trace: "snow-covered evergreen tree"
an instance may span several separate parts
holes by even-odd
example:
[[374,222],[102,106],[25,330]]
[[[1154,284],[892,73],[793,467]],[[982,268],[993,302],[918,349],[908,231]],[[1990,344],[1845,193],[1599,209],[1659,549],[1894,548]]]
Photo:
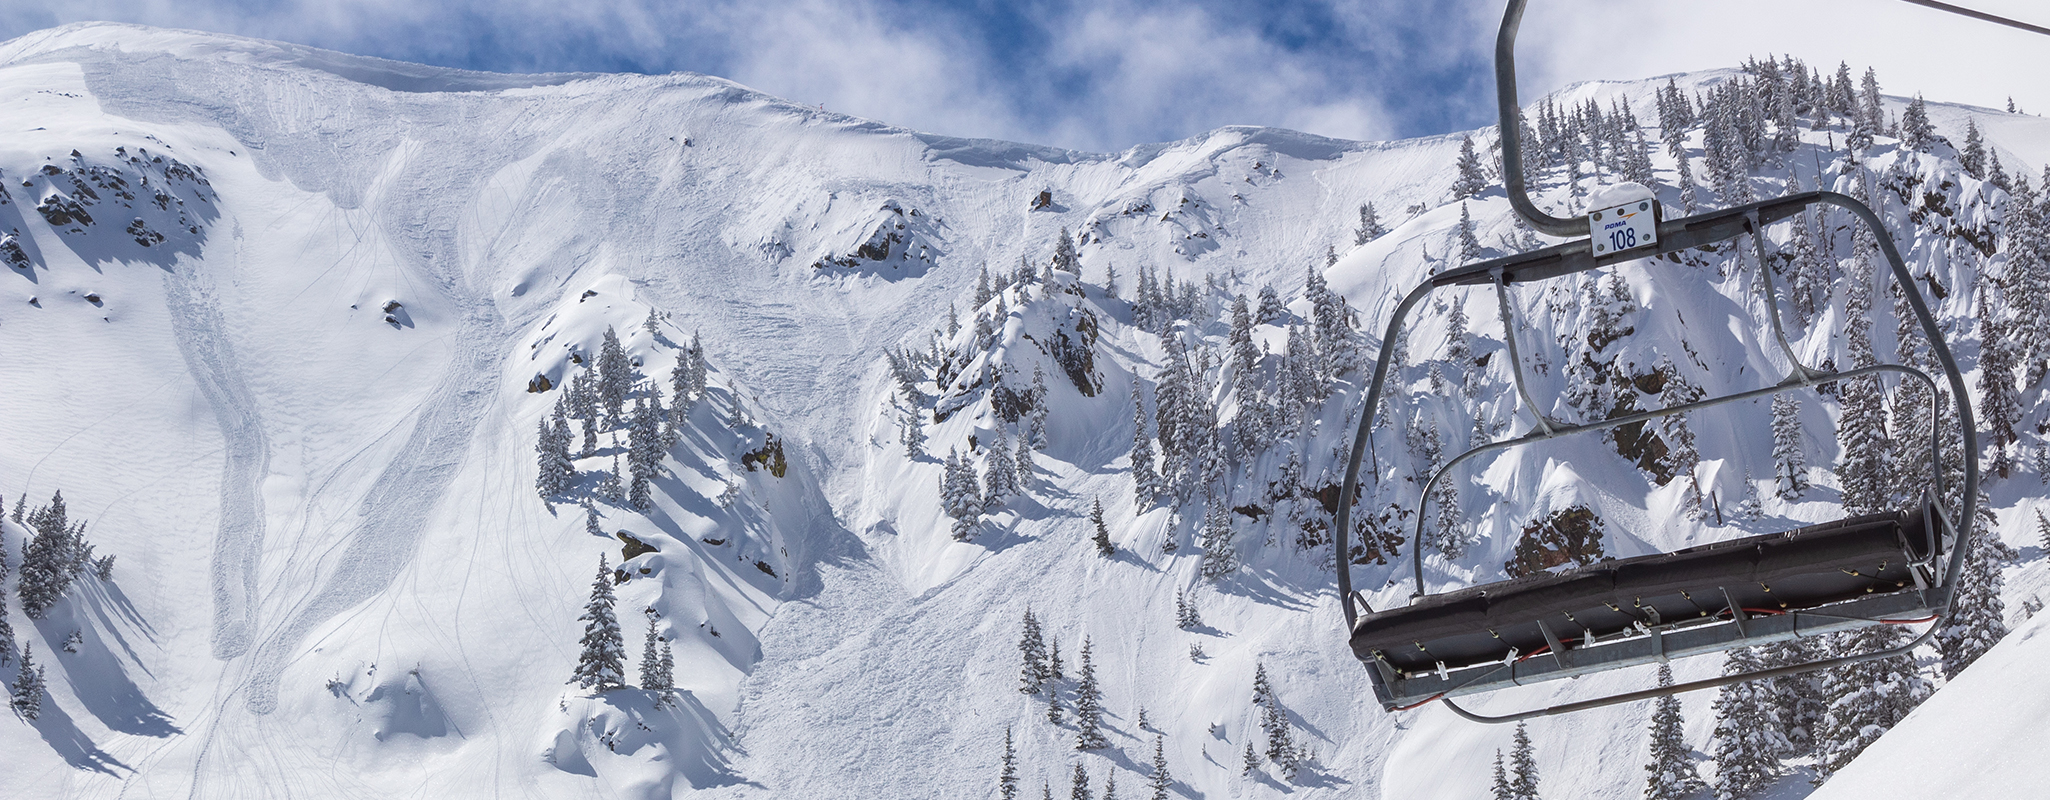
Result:
[[1959,162],[1968,175],[1982,180],[1986,178],[1986,158],[1987,152],[1982,134],[1976,123],[1976,119],[1968,116],[1965,142],[1959,153]]
[[1200,612],[1194,597],[1185,591],[1178,589],[1176,593],[1176,611],[1177,627],[1186,630],[1191,630],[1202,627]]
[[[1654,711],[1650,727],[1650,759],[1645,768],[1648,774],[1645,792],[1645,800],[1680,800],[1694,793],[1705,785],[1699,776],[1691,757],[1691,751],[1685,740],[1680,701],[1675,696],[1667,695],[1654,700]],[[1658,678],[1660,687],[1671,686],[1673,681],[1669,665],[1660,664]]]
[[998,779],[998,799],[1003,800],[1016,800],[1018,785],[1018,779],[1015,753],[1011,728],[1006,726],[1004,738],[1000,772]]
[[1492,769],[1491,792],[1491,800],[1513,800],[1514,792],[1505,770],[1502,751],[1498,748],[1495,752]]
[[649,620],[640,667],[640,688],[656,695],[656,706],[661,706],[673,702],[674,679],[673,670],[673,652],[667,639],[659,636],[655,619],[651,616]]
[[21,562],[18,589],[24,612],[31,619],[43,619],[49,608],[65,595],[79,570],[80,551],[88,546],[83,544],[83,523],[71,523],[61,491],[56,491],[49,505],[34,510],[27,516],[26,523],[36,533],[26,546]]
[[919,415],[913,412],[906,411],[901,414],[898,422],[900,431],[900,443],[904,446],[907,458],[917,460],[926,456],[925,445],[927,437],[924,431],[923,422]]
[[1460,152],[1456,165],[1457,173],[1452,189],[1454,199],[1463,200],[1480,194],[1488,185],[1485,168],[1476,150],[1472,137],[1468,135],[1462,137]]
[[634,383],[631,364],[614,329],[609,325],[603,335],[597,363],[598,382],[597,386],[598,398],[606,416],[613,426],[618,426],[627,421],[624,416],[625,405]]
[[[1045,381],[1043,369],[1035,363],[1031,389],[1032,409],[1029,413],[1029,422],[1024,440],[1031,450],[1044,451],[1049,445],[1046,425],[1050,411],[1051,401]],[[1029,463],[1021,460],[1018,466],[1022,470],[1029,472]]]
[[1111,541],[1100,498],[1095,498],[1092,502],[1092,509],[1090,518],[1093,531],[1092,541],[1096,548],[1099,555],[1106,557],[1115,556],[1116,549]]
[[983,497],[985,508],[994,508],[1001,505],[1004,500],[1018,494],[1018,480],[1016,467],[1004,427],[999,423],[996,432],[996,438],[985,452],[984,492]]
[[1089,786],[1089,777],[1085,769],[1080,763],[1074,764],[1071,782],[1071,792],[1069,800],[1094,800]]
[[[637,400],[629,436],[629,452],[628,465],[630,476],[629,501],[635,509],[647,510],[652,502],[651,481],[660,474],[663,454],[659,397],[654,403],[645,397]],[[649,393],[655,392],[653,386],[648,386]]]
[[1515,730],[1510,758],[1510,800],[1539,800],[1539,777],[1534,755],[1534,749],[1524,723],[1519,723]]
[[1255,322],[1259,324],[1276,324],[1286,317],[1288,313],[1280,299],[1277,291],[1270,285],[1263,285],[1259,293],[1254,315]]
[[581,653],[571,681],[583,688],[602,692],[623,686],[625,682],[623,661],[625,657],[621,632],[614,613],[613,572],[601,553],[601,560],[584,613],[578,620],[586,622],[585,631],[580,642]]
[[1935,128],[1929,119],[1925,102],[1919,93],[1909,104],[1900,119],[1900,133],[1903,148],[1927,153],[1936,141]]
[[[1770,679],[1732,684],[1721,689],[1714,704],[1716,722],[1711,741],[1711,752],[1716,762],[1714,792],[1716,800],[1741,800],[1752,796],[1776,778],[1780,771],[1782,758],[1792,754],[1792,746],[1784,734],[1780,699],[1774,696]],[[1722,674],[1726,676],[1754,672],[1765,667],[1755,648],[1739,647],[1726,652]]]
[[1063,227],[1060,231],[1053,256],[1050,265],[1052,269],[1064,271],[1072,275],[1080,275],[1080,266],[1075,241],[1067,228]]
[[1046,687],[1051,677],[1047,664],[1047,654],[1040,624],[1029,607],[1024,613],[1021,636],[1018,646],[1022,660],[1020,691],[1027,694],[1036,694]]
[[1136,507],[1141,510],[1151,507],[1165,488],[1159,475],[1155,470],[1152,438],[1148,433],[1148,416],[1139,383],[1134,381],[1132,391],[1132,400],[1134,407],[1134,444],[1130,454],[1131,470],[1133,478]]
[[1147,800],[1167,800],[1173,781],[1164,753],[1164,735],[1156,733],[1156,745],[1148,778],[1149,795]]
[[1481,260],[1484,252],[1476,234],[1476,230],[1466,203],[1461,203],[1461,211],[1460,220],[1455,230],[1455,240],[1457,257],[1461,262],[1470,263]]
[[1737,514],[1744,519],[1755,520],[1764,517],[1764,511],[1756,483],[1750,471],[1747,467],[1743,473],[1743,482],[1741,488],[1741,498],[1737,507]]
[[1981,292],[1978,330],[1981,346],[1980,371],[1977,389],[1979,396],[1979,421],[1987,433],[1985,471],[1991,476],[2008,477],[2014,466],[2010,454],[2014,443],[2019,440],[2018,427],[2023,413],[2015,386],[2014,361],[2006,327],[1997,319],[2003,310],[1987,304],[1987,293]]
[[2003,582],[2002,567],[2016,556],[2000,539],[1990,503],[1982,490],[1978,501],[1980,512],[1967,552],[1963,571],[1956,588],[1950,615],[1936,636],[1946,679],[1954,678],[2008,633],[2004,622],[2005,604],[2001,597]]
[[1093,646],[1090,638],[1086,635],[1081,649],[1079,678],[1075,698],[1075,716],[1077,728],[1076,749],[1091,750],[1109,746],[1109,742],[1102,732],[1102,694],[1095,675],[1092,652]]
[[570,459],[570,424],[564,398],[556,398],[556,412],[541,419],[541,432],[535,444],[535,455],[539,455],[539,470],[533,479],[533,486],[545,501],[568,491],[576,479],[576,463]]
[[[1902,655],[1850,664],[1827,671],[1820,682],[1825,709],[1815,739],[1818,772],[1824,777],[1842,768],[1889,729],[1897,724],[1932,691],[1929,683],[1918,675],[1912,656]],[[1837,654],[1871,652],[1904,644],[1907,634],[1901,626],[1881,624],[1831,636]]]
[[1229,512],[1223,500],[1213,500],[1207,504],[1199,544],[1203,554],[1200,571],[1205,578],[1215,580],[1229,574],[1238,567],[1238,559]]
[[1354,246],[1363,245],[1385,234],[1387,230],[1379,220],[1373,203],[1369,202],[1361,205],[1359,209],[1359,224],[1354,233]]
[[1784,393],[1775,396],[1771,408],[1776,487],[1776,497],[1787,500],[1797,500],[1808,488],[1802,435],[1799,418],[1799,401]]
[[29,722],[39,718],[45,689],[44,669],[33,662],[31,645],[24,645],[16,678],[11,687],[11,704],[16,713]]
[[579,457],[589,457],[595,454],[599,421],[596,382],[588,369],[570,379],[567,397],[570,415],[581,422],[583,434]]
[[953,520],[952,535],[958,541],[967,541],[973,534],[975,524],[979,521],[985,507],[972,465],[955,450],[950,449],[942,476],[941,487],[941,499],[943,511]]

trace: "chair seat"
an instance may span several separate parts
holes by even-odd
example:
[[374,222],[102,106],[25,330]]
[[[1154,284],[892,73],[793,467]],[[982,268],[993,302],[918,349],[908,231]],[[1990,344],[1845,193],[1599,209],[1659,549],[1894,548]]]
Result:
[[1500,662],[1517,653],[1528,654],[1548,644],[1541,622],[1566,643],[1619,634],[1638,628],[1701,620],[1726,613],[1730,604],[1769,613],[1812,608],[1872,595],[1916,590],[1911,563],[1926,561],[1930,556],[1929,509],[1917,507],[1710,544],[1674,552],[1607,561],[1562,572],[1542,574],[1420,598],[1409,606],[1361,615],[1354,628],[1350,645],[1363,661],[1378,659],[1405,673]]

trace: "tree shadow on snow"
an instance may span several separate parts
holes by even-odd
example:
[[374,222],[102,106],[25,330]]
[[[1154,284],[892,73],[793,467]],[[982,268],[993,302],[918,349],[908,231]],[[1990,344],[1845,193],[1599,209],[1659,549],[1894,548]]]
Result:
[[[45,642],[61,642],[73,631],[81,631],[82,639],[76,654],[58,650],[45,656],[45,666],[54,661],[68,677],[81,704],[106,727],[117,732],[162,738],[183,732],[164,711],[155,705],[129,676],[122,659],[107,647],[106,639],[111,638],[121,643],[131,663],[141,663],[107,618],[102,602],[106,585],[90,577],[80,581],[84,603],[67,600],[60,612],[34,622]],[[99,624],[81,618],[88,614],[96,618]]]
[[70,716],[46,696],[37,719],[30,723],[52,749],[69,764],[77,769],[94,771],[117,777],[121,771],[133,772],[132,768],[101,749],[74,724]]

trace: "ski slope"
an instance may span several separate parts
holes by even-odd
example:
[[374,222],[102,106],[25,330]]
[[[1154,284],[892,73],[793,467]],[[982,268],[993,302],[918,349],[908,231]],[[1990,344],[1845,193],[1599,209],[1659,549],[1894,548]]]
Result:
[[[1198,285],[1205,319],[1182,328],[1187,341],[1222,348],[1230,296],[1272,285],[1304,321],[1303,277],[1315,268],[1353,305],[1368,353],[1399,294],[1448,261],[1461,204],[1448,202],[1460,135],[1373,144],[1244,127],[1108,154],[939,137],[791,104],[709,76],[471,74],[219,35],[83,23],[0,43],[1,232],[15,231],[34,264],[0,277],[0,496],[40,503],[60,487],[116,567],[31,624],[9,600],[17,637],[48,667],[51,694],[35,724],[0,724],[0,797],[992,797],[1004,730],[1013,731],[1025,790],[1063,790],[1075,764],[1138,795],[1159,739],[1182,797],[1480,797],[1511,730],[1466,724],[1439,708],[1383,715],[1340,635],[1328,548],[1299,551],[1280,522],[1239,518],[1240,570],[1213,584],[1198,575],[1200,508],[1137,504],[1130,482],[1131,386],[1154,387],[1170,350],[1133,318],[1132,282],[1141,267]],[[1686,521],[1678,493],[1592,439],[1485,461],[1468,478],[1475,544],[1463,559],[1425,558],[1434,589],[1498,577],[1525,520],[1581,502],[1601,511],[1612,555],[1632,556],[1829,517],[1836,505],[1828,473],[1801,503],[1767,499],[1764,519]],[[588,535],[582,509],[537,498],[533,431],[610,326],[657,385],[693,335],[702,339],[713,374],[645,514],[598,502],[603,536]],[[993,510],[970,542],[953,541],[939,504],[940,461],[1003,426],[983,386],[924,384],[952,413],[922,406],[927,456],[906,455],[886,352],[930,348],[1016,387],[1045,372],[1052,412],[1024,494]],[[1646,370],[1685,343],[1711,393],[1777,380],[1747,275],[1719,261],[1623,267],[1640,334],[1619,352]],[[660,708],[635,689],[591,697],[565,683],[577,659],[578,617],[601,556],[628,578],[616,588],[631,661],[650,609],[676,650],[681,703]],[[1532,723],[1547,796],[1637,797],[1650,708],[1627,706]],[[1103,685],[1111,749],[1081,752],[1019,685],[1018,619],[1032,608],[1073,669],[1086,635]],[[1445,366],[1446,311],[1433,306],[1410,334],[1404,418],[1440,418],[1462,446],[1473,422],[1522,431],[1501,357],[1475,373],[1472,405],[1429,392],[1429,369]],[[1732,505],[1746,472],[1769,479],[1771,440],[1761,406],[1696,420],[1704,487]],[[978,271],[1044,266],[1063,228],[1080,237],[1080,273],[1008,289],[991,348],[943,330],[950,307],[968,321]],[[1293,782],[1239,763],[1260,723],[1249,698],[1261,664],[1313,758]],[[1334,484],[1362,394],[1355,376],[1303,419],[1304,484]],[[2050,128],[2034,117],[1931,104],[1938,129],[1956,140],[1969,113],[2011,169],[2050,161]],[[55,224],[35,206],[87,174],[166,189],[173,202],[101,192],[90,224]],[[1582,318],[1539,290],[1521,294],[1533,357],[1561,364]],[[1643,670],[1506,692],[1477,704],[1497,712],[1648,684]],[[2039,478],[2028,468],[1993,491],[2005,539],[2031,542]],[[1902,729],[1956,731],[1977,713],[1976,667]],[[1902,248],[1949,287],[1972,286],[1980,266],[1917,232]],[[1068,377],[1045,344],[1086,318],[1095,329],[1090,392]],[[1407,598],[1408,548],[1354,574],[1377,608]],[[1645,120],[1662,79],[1561,89],[1561,100],[1626,101]],[[1491,256],[1517,231],[1496,188],[1465,204]],[[1758,186],[1815,185],[1828,137],[1818,132]],[[1997,202],[1943,156],[1916,161],[1984,219]],[[1285,466],[1275,452],[1231,472],[1232,503],[1251,503]],[[1834,406],[1803,407],[1810,465],[1834,459]],[[1489,296],[1466,297],[1477,357],[1504,349]],[[1706,750],[1712,694],[1685,697],[1688,741]],[[1102,559],[1087,538],[1091,502],[1102,501],[1119,554]],[[1826,316],[1795,343],[1805,357],[1843,356]],[[2010,570],[2011,608],[2041,588],[2037,551]],[[1414,472],[1397,426],[1376,435],[1389,475]],[[1955,290],[1937,311],[1959,337],[1970,337],[1971,293]],[[603,439],[571,494],[590,499],[617,443]],[[1394,230],[1354,248],[1358,206],[1369,201]],[[1226,421],[1243,403],[1216,363],[1205,373]],[[742,463],[774,438],[789,459],[783,475]],[[1203,626],[1174,626],[1176,591],[1198,598]],[[2034,638],[2032,626],[1986,658],[1997,672]],[[1286,326],[1256,328],[1276,369]],[[622,565],[620,530],[656,548]],[[28,531],[6,521],[5,550],[17,565]],[[1706,658],[1674,665],[1681,681],[1716,672]],[[1566,389],[1558,370],[1536,378],[1541,398]],[[1707,71],[1677,78],[1690,89],[1730,77]],[[54,652],[72,629],[84,634],[80,653]]]

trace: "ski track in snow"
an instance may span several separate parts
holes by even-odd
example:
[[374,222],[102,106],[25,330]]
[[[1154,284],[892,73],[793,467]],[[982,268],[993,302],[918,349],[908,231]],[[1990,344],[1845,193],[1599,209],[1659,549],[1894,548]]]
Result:
[[253,393],[240,371],[206,270],[222,266],[183,259],[164,275],[165,296],[175,334],[189,370],[213,410],[224,441],[217,528],[212,568],[213,598],[213,654],[221,661],[241,656],[248,651],[255,626],[258,560],[264,535],[264,509],[261,488],[270,460],[269,445]]

